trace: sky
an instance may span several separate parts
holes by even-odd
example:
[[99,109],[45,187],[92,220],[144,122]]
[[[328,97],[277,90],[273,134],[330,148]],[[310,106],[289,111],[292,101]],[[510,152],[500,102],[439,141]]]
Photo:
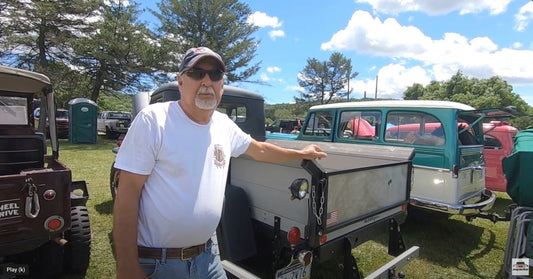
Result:
[[[513,86],[513,92],[518,94],[525,101],[533,107],[533,1],[527,0],[333,0],[328,1],[312,0],[240,0],[249,6],[252,13],[247,22],[260,27],[253,35],[259,42],[253,64],[260,62],[261,69],[250,80],[260,81],[264,84],[245,83],[232,84],[262,94],[267,104],[290,103],[304,90],[298,86],[298,74],[302,72],[311,57],[326,62],[333,52],[339,52],[351,61],[353,71],[360,73],[349,83],[352,90],[350,98],[388,98],[401,99],[404,91],[415,83],[426,85],[433,81],[446,81],[460,70],[466,77],[483,79],[498,76]],[[142,5],[156,10],[156,0],[144,0]]]

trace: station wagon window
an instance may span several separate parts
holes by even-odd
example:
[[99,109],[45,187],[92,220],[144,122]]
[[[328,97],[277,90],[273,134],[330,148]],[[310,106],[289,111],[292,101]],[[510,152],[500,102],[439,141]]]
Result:
[[478,141],[476,132],[469,123],[473,120],[468,120],[472,117],[465,118],[459,117],[458,120],[458,134],[459,144],[462,145],[477,145],[481,144]]
[[444,145],[445,141],[445,136],[442,123],[432,115],[421,112],[405,112],[390,112],[387,116],[386,124],[385,141],[390,142],[396,142],[415,145],[440,146]]
[[378,111],[345,111],[341,113],[338,132],[337,137],[347,139],[355,139],[370,140],[374,141],[378,139],[377,135],[379,135],[379,128],[381,125],[381,113]]
[[331,128],[333,117],[332,111],[317,111],[319,112],[314,112],[310,114],[304,133],[304,135],[316,136],[329,137],[331,132]]
[[217,106],[217,111],[218,111],[225,114],[236,123],[242,123],[246,122],[246,111],[247,113],[246,106],[243,104],[231,103],[221,103],[218,108]]

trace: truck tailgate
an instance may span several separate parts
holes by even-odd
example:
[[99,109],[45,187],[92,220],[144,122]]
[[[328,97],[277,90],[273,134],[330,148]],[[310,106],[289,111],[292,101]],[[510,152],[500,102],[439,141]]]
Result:
[[[328,233],[328,240],[341,236],[397,213],[409,200],[411,170],[412,148],[334,143],[319,143],[320,147],[329,155],[324,159],[310,161],[306,160],[274,164],[259,162],[245,156],[233,159],[230,180],[231,185],[245,188],[250,199],[253,218],[274,227],[274,217],[281,217],[280,227],[282,231],[288,231],[291,226],[298,226],[305,239],[316,238],[318,231]],[[309,183],[309,193],[303,200],[291,199],[289,187],[293,181],[301,178],[307,179]],[[311,143],[306,141],[268,140],[270,142],[283,147],[299,149]]]

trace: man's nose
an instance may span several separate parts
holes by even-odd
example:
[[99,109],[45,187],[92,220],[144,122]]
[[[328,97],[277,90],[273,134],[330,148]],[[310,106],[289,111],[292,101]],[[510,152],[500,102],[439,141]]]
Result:
[[206,73],[204,77],[202,79],[201,83],[203,86],[207,86],[213,83],[212,82],[212,81],[208,73]]

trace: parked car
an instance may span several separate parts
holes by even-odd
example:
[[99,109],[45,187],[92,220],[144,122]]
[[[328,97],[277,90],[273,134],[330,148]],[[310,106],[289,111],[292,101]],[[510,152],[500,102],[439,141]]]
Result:
[[[56,109],[55,118],[56,116],[56,131],[58,138],[68,138],[69,134],[69,114],[68,110],[64,109]],[[35,127],[38,127],[40,118],[40,107],[34,110]],[[46,135],[48,139],[50,134],[49,128],[50,130],[49,123],[48,119],[47,117],[46,130]]]
[[126,134],[133,118],[131,112],[117,111],[103,111],[98,114],[97,121],[97,131],[104,134],[110,139],[118,139],[121,135]]
[[267,125],[265,129],[265,130],[269,132],[290,133],[296,129],[298,130],[300,129],[302,125],[302,121],[299,119],[279,119],[274,121],[271,125]]
[[518,129],[512,126],[508,122],[500,121],[491,121],[491,122],[483,124],[484,136],[484,154],[486,166],[485,179],[486,188],[493,191],[506,192],[507,186],[507,181],[505,177],[502,165],[502,160],[511,153],[514,145],[514,139],[518,131]]
[[487,214],[496,200],[496,194],[485,187],[485,169],[483,129],[482,121],[488,112],[477,110],[470,106],[456,102],[419,100],[413,101],[397,100],[393,101],[379,101],[351,102],[312,106],[309,111],[297,140],[351,143],[374,145],[385,145],[403,147],[409,146],[415,148],[413,184],[411,195],[410,205],[418,208],[455,215],[462,215],[468,218],[481,217],[493,220],[500,219],[496,214]]
[[[59,160],[59,145],[57,134],[53,87],[48,76],[25,70],[0,66],[0,268],[0,278],[59,278],[63,272],[84,274],[88,268],[91,248],[91,232],[86,203],[89,197],[85,181],[72,181],[72,171]],[[43,134],[35,130],[32,103],[33,98],[41,98],[41,106],[47,106],[49,112],[50,140],[46,141]],[[49,141],[50,153],[46,152]]]

